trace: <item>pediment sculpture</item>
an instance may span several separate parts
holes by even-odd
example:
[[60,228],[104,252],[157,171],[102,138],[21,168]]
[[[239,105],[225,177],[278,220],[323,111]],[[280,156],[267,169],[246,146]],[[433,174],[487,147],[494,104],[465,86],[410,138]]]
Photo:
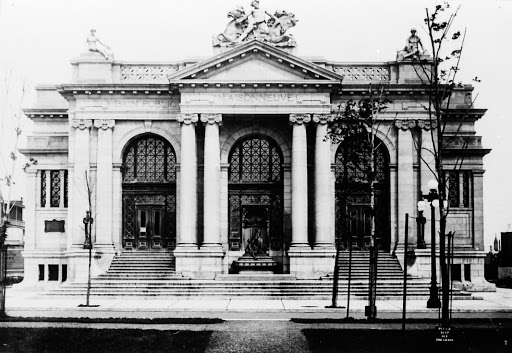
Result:
[[292,35],[287,33],[288,29],[295,26],[298,21],[293,13],[285,10],[276,11],[273,15],[266,11],[260,8],[259,0],[253,0],[251,3],[251,8],[247,13],[242,6],[238,6],[233,10],[228,13],[229,22],[224,32],[213,37],[213,47],[229,47],[255,39],[266,42],[278,47],[296,47],[296,42]]

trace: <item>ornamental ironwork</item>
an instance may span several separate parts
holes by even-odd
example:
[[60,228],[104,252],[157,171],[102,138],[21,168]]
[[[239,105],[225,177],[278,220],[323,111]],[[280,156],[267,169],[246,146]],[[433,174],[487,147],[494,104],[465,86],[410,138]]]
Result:
[[472,176],[471,171],[465,171],[463,174],[463,189],[462,187],[463,193],[463,206],[466,207],[471,207],[470,196],[470,190],[472,183]]
[[257,183],[282,182],[282,159],[278,149],[273,143],[266,139],[258,137],[254,137],[245,140],[238,144],[233,151],[230,158],[229,181],[233,183]]
[[46,207],[46,183],[47,185],[46,176],[46,172],[45,170],[41,170],[41,191],[40,195],[41,197],[40,201],[41,207]]
[[[372,180],[371,169],[370,144],[366,142],[365,136],[363,139],[356,138],[345,141],[339,146],[335,157],[335,174],[337,183],[368,183]],[[374,180],[379,183],[385,182],[388,174],[388,160],[386,148],[377,138],[374,145],[379,146],[374,152],[374,172],[375,176]],[[343,179],[346,175],[346,180]]]
[[[146,135],[136,140],[129,145],[124,155],[123,162],[123,245],[124,249],[141,248],[142,243],[146,244],[143,248],[152,247],[174,248],[176,244],[176,160],[174,150],[170,144],[161,138],[153,135]],[[163,217],[155,216],[152,225],[161,230],[161,234],[151,234],[148,229],[143,231],[137,220],[139,210],[153,210]],[[154,236],[154,240],[151,244],[149,235]]]
[[50,199],[50,206],[53,207],[59,207],[60,205],[60,197],[61,185],[60,170],[54,170],[50,171],[50,182],[51,186]]
[[448,194],[449,206],[452,207],[459,207],[460,194],[459,173],[455,171],[449,173],[449,187]]
[[176,182],[176,159],[174,151],[171,145],[162,139],[157,137],[145,137],[136,141],[129,147],[125,153],[123,164],[124,166],[124,182]]

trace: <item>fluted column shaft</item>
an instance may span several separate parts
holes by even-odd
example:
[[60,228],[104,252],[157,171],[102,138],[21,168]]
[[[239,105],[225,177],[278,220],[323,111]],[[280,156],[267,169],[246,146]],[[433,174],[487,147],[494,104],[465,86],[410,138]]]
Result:
[[205,125],[204,162],[204,240],[202,246],[215,246],[221,244],[220,235],[220,151],[219,130],[222,120],[222,114],[201,114],[201,120]]
[[197,245],[197,165],[196,144],[195,125],[198,120],[198,114],[178,114],[178,120],[181,124],[181,155],[180,178],[180,235],[179,246]]
[[315,248],[320,247],[333,247],[334,239],[331,227],[331,206],[330,202],[332,199],[330,191],[331,170],[330,149],[330,142],[326,139],[327,133],[327,123],[333,119],[332,115],[328,114],[315,114],[312,119],[316,124],[315,153],[315,169],[314,174],[315,178],[314,182],[315,188]]
[[292,124],[292,199],[292,247],[305,247],[309,246],[308,241],[308,198],[307,175],[307,144],[306,125],[311,119],[310,114],[290,114],[290,121]]

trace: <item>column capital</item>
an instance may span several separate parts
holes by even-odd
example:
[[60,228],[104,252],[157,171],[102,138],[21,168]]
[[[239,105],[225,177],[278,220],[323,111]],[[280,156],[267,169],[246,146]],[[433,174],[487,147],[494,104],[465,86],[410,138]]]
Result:
[[311,115],[309,114],[290,114],[289,119],[290,122],[293,123],[300,125],[307,123],[311,121]]
[[188,125],[197,123],[199,119],[198,118],[198,114],[178,114],[177,117],[177,121],[182,124]]
[[433,129],[437,128],[437,121],[435,120],[425,119],[427,120],[419,120],[417,121],[417,125],[418,127],[427,131],[431,129]]
[[72,121],[72,127],[75,128],[82,130],[89,129],[92,125],[92,120],[90,119],[78,119]]
[[115,120],[109,119],[97,119],[95,120],[94,121],[94,127],[105,130],[112,129],[114,128],[115,124]]
[[399,129],[403,129],[401,130],[406,131],[415,127],[416,127],[416,120],[402,119],[401,120],[396,120],[395,122],[395,126]]
[[334,114],[314,114],[313,117],[313,121],[322,125],[329,123],[327,122],[332,122],[334,119]]
[[205,125],[210,124],[212,125],[216,123],[220,125],[222,124],[222,114],[201,114],[201,118],[200,119]]

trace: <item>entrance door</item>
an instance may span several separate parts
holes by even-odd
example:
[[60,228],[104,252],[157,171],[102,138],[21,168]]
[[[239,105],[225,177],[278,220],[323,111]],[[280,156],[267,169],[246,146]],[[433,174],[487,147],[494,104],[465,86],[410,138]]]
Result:
[[136,206],[137,212],[137,224],[136,228],[137,236],[137,245],[138,249],[157,249],[162,247],[163,221],[164,211],[162,205],[142,205],[140,206]]
[[358,249],[365,249],[369,248],[371,240],[371,208],[365,205],[348,205],[347,208],[348,217],[347,222],[347,232],[349,237],[351,237],[352,247]]

